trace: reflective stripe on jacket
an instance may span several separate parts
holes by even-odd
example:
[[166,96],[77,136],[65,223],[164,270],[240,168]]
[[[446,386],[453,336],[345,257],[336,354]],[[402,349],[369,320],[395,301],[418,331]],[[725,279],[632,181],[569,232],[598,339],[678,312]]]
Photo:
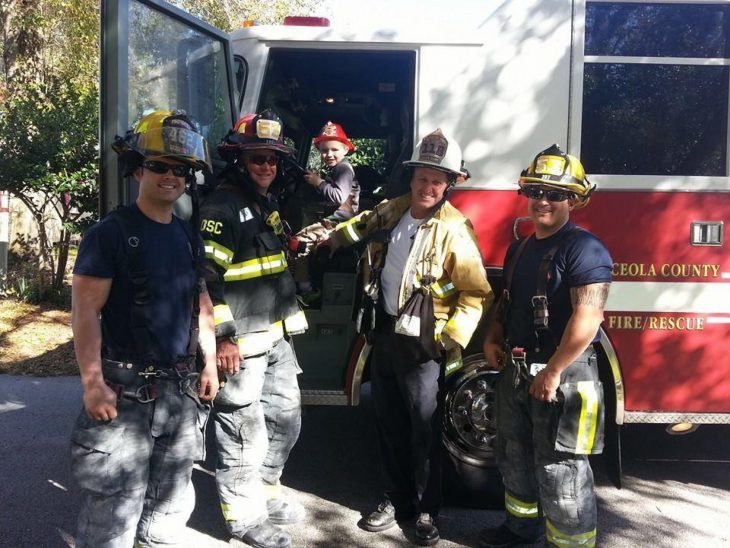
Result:
[[[247,193],[234,186],[229,170],[228,178],[201,206],[201,230],[204,240],[206,263],[206,281],[214,306],[216,336],[237,336],[245,356],[265,351],[284,335],[284,329],[288,333],[302,333],[306,328],[306,322],[296,300],[296,285],[288,269],[276,203],[262,196]],[[251,348],[245,348],[245,341],[250,341]]]

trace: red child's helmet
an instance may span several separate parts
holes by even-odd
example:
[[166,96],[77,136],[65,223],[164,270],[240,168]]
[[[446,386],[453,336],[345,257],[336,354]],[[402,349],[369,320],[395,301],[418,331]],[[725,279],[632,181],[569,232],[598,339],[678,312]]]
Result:
[[318,148],[320,143],[328,141],[337,141],[344,144],[348,149],[348,153],[351,153],[355,151],[355,145],[348,139],[344,130],[340,124],[335,123],[328,121],[321,129],[318,136],[314,138],[314,145]]

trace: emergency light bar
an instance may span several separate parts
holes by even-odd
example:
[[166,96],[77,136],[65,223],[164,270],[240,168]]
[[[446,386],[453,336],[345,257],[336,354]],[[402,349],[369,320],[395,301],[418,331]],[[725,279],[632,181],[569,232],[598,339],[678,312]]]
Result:
[[299,26],[322,27],[329,27],[330,23],[329,19],[324,17],[295,16],[294,16],[286,16],[283,21],[283,25],[288,26]]

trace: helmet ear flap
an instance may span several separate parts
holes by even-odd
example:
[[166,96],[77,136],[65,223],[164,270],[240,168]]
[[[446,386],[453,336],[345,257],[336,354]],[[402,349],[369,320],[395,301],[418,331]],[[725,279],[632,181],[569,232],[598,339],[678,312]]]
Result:
[[131,149],[127,149],[119,154],[119,162],[121,166],[122,175],[126,177],[132,176],[137,169],[141,166],[144,159],[140,153]]

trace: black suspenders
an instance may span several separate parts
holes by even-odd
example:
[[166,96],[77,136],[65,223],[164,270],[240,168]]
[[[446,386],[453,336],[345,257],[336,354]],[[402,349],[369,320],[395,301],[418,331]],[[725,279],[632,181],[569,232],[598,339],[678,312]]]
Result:
[[[552,333],[549,329],[549,317],[547,293],[547,286],[550,279],[551,271],[555,256],[564,244],[581,230],[578,226],[565,231],[549,250],[544,254],[538,269],[536,294],[532,297],[533,313],[533,321],[538,347],[541,339],[540,335],[549,334],[552,339],[552,343],[557,346]],[[504,286],[498,309],[503,325],[507,323],[509,307],[511,300],[510,290],[515,269],[528,242],[534,235],[523,240],[508,264],[504,267]],[[534,350],[539,351],[539,347]]]
[[[136,354],[146,361],[153,359],[153,346],[145,312],[151,300],[148,275],[145,263],[142,230],[139,214],[129,207],[113,210],[110,214],[120,227],[123,236],[125,252],[128,263],[128,273],[132,286],[131,326]],[[189,342],[187,352],[189,358],[194,357],[197,349],[199,329],[198,325],[200,288],[197,279],[194,288]],[[188,243],[194,270],[197,278],[198,272],[197,251],[199,247],[192,231],[185,223],[173,217],[173,222],[182,224],[188,238]]]

